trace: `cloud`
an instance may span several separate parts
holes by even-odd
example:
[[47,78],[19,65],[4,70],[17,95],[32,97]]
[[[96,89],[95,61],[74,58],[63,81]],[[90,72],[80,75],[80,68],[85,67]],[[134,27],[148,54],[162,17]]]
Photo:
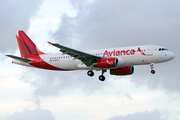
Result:
[[38,9],[41,4],[42,0],[37,0],[32,2],[31,0],[23,1],[25,0],[18,0],[14,1],[10,0],[4,0],[6,1],[1,0],[0,3],[0,8],[1,8],[0,12],[0,16],[2,16],[0,20],[1,25],[0,30],[1,35],[0,37],[1,41],[3,41],[0,45],[0,53],[2,53],[15,50],[17,48],[17,44],[15,36],[15,31],[21,30],[25,30],[25,32],[28,28],[30,23],[30,18],[36,13]]
[[[159,5],[160,1],[134,1],[112,0],[114,1],[103,0],[91,2],[82,2],[78,0],[71,0],[70,3],[76,8],[77,12],[76,17],[72,17],[64,16],[62,18],[62,24],[60,24],[59,28],[55,34],[55,36],[59,36],[59,38],[65,38],[60,34],[62,31],[68,35],[65,37],[71,38],[74,34],[80,36],[81,45],[87,45],[86,49],[98,48],[111,47],[115,47],[133,45],[161,43],[161,39],[166,37],[173,32],[174,35],[175,30],[179,29],[178,27],[172,28],[171,24],[178,25],[180,24],[176,21],[174,24],[174,19],[179,17],[177,12],[178,6],[174,6],[172,11],[171,8],[167,9],[163,9],[170,3],[166,3]],[[174,17],[172,18],[168,16],[169,10],[174,13]],[[64,39],[55,39],[60,42],[64,41]],[[70,28],[71,32],[68,32]],[[167,32],[169,34],[163,34]],[[73,43],[73,38],[72,41]]]
[[129,100],[133,100],[133,99],[129,94],[128,92],[126,95],[126,96]]
[[137,120],[135,119],[140,120],[146,120],[144,119],[149,120],[168,120],[166,119],[161,118],[162,115],[161,115],[160,111],[156,109],[157,110],[150,111],[152,112],[147,111],[143,112],[135,112],[134,114],[130,114],[123,116],[115,116],[108,119],[106,120],[130,120],[134,119]]
[[104,89],[108,84],[108,82],[102,82],[98,80],[98,75],[101,73],[97,72],[96,72],[94,77],[92,78],[88,76],[87,75],[86,71],[52,71],[39,69],[28,68],[28,72],[25,72],[21,78],[21,80],[30,83],[35,88],[34,95],[37,96],[41,96],[45,97],[52,96],[57,96],[60,92],[61,94],[67,90],[74,91],[83,91],[83,93],[90,94],[92,94],[98,91],[100,91]]
[[27,109],[22,112],[23,113],[16,112],[12,115],[9,116],[4,119],[5,120],[55,120],[55,118],[52,114],[51,111],[47,110],[43,110],[39,108],[36,109],[31,111],[32,110],[27,110]]

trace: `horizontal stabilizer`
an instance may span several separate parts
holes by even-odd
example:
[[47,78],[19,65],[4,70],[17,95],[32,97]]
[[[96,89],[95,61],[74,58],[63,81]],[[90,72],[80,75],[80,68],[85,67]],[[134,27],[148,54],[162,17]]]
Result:
[[5,55],[7,56],[20,61],[28,63],[32,62],[32,60],[19,57],[11,55]]

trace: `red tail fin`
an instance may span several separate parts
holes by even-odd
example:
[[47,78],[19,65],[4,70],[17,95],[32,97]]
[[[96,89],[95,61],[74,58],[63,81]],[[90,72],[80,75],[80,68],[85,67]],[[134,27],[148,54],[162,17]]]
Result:
[[36,46],[32,41],[24,32],[25,31],[18,31],[18,33],[16,35],[20,51],[21,55],[21,57],[26,57],[30,56],[39,55],[46,54],[38,50]]

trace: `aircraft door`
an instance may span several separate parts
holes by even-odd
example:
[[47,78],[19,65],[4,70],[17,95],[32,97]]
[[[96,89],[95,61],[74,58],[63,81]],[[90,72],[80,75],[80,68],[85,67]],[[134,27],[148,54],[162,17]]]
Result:
[[150,44],[147,48],[147,56],[152,56],[153,54],[153,46],[151,45]]

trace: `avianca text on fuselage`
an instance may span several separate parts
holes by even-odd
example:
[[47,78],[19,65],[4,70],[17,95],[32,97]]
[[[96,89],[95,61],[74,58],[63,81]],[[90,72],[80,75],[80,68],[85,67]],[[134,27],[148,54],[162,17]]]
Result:
[[[157,45],[153,45],[135,46],[123,48],[109,49],[104,50],[100,56],[95,55],[94,53],[97,53],[101,50],[96,50],[92,53],[93,52],[85,52],[73,49],[59,44],[55,43],[48,42],[49,44],[58,48],[59,48],[62,53],[48,54],[41,51],[40,51],[30,38],[26,35],[24,31],[21,30],[17,32],[16,36],[21,55],[21,57],[16,56],[12,55],[6,55],[11,58],[16,59],[11,62],[13,63],[25,66],[35,67],[38,68],[52,70],[66,71],[75,70],[88,70],[87,74],[92,77],[94,74],[93,70],[102,70],[102,74],[99,76],[99,80],[104,81],[105,79],[104,75],[103,74],[108,70],[110,70],[110,74],[113,75],[129,75],[133,74],[134,70],[134,65],[141,65],[150,64],[151,70],[152,75],[156,72],[153,70],[153,66],[156,62],[157,63],[165,62],[171,60],[175,57],[175,54],[164,47]],[[64,58],[64,54],[69,55],[65,57]],[[142,47],[145,50],[141,50]],[[57,60],[56,58],[55,56],[57,56]],[[146,50],[146,55],[145,53]]]
[[129,55],[134,55],[135,54],[135,50],[133,49],[129,50],[116,50],[110,51],[106,50],[103,55],[103,57],[107,57],[116,56]]
[[[121,50],[117,50],[113,49],[115,50],[111,51],[106,50],[103,55],[103,57],[109,57],[116,56],[129,55],[135,55],[135,49]],[[137,51],[141,53],[143,55],[147,55],[143,52],[142,51],[140,48],[139,46]]]

